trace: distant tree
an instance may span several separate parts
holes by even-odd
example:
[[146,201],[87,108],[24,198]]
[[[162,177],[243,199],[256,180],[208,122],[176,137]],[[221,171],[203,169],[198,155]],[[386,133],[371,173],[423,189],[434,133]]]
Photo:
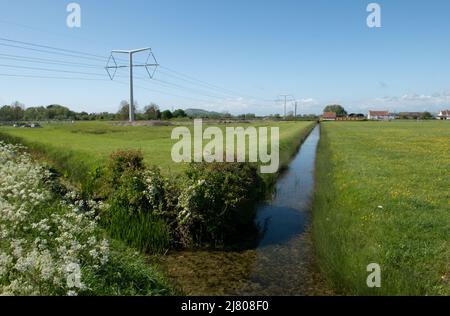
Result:
[[161,113],[159,109],[159,106],[153,103],[152,103],[144,108],[144,115],[145,119],[150,120],[157,120],[161,119]]
[[1,108],[0,111],[0,121],[20,121],[24,119],[25,107],[25,106],[21,103],[17,101],[13,102],[10,106],[6,105]]
[[[129,111],[130,105],[129,107],[129,102],[125,100],[121,101],[117,114],[119,119],[124,120],[128,120],[129,118]],[[133,105],[134,111],[136,113],[137,106],[137,102],[134,102],[134,107]]]
[[13,113],[14,120],[17,121],[23,120],[25,111],[25,105],[19,102],[20,101],[16,101],[12,103],[11,106]]
[[176,118],[183,118],[187,117],[187,115],[184,110],[180,109],[177,110],[173,112],[173,117]]
[[12,107],[8,105],[6,105],[0,108],[0,121],[12,121],[14,116],[12,109]]
[[47,120],[49,119],[48,112],[47,108],[40,106],[42,107],[31,107],[26,109],[24,115],[24,120],[31,121],[42,121]]
[[225,111],[221,113],[218,114],[220,115],[212,115],[212,117],[216,116],[217,117],[221,117],[227,119],[233,118],[232,117],[232,116],[229,112]]
[[405,120],[409,119],[409,116],[405,114],[401,113],[400,114],[399,116],[401,120]]
[[288,119],[292,120],[294,117],[294,112],[293,111],[289,111],[287,114],[286,118],[287,116],[287,120]]
[[75,119],[76,114],[66,107],[60,105],[54,104],[55,105],[51,105],[47,106],[46,111],[47,109],[47,115],[50,120],[71,120]]
[[432,114],[429,112],[424,112],[422,113],[420,118],[423,120],[429,120],[434,118]]
[[173,118],[173,115],[171,111],[170,110],[166,110],[162,112],[161,115],[161,119],[165,120],[169,120]]
[[340,105],[329,105],[325,107],[324,112],[331,112],[336,113],[336,115],[340,117],[347,116],[347,113],[345,109]]

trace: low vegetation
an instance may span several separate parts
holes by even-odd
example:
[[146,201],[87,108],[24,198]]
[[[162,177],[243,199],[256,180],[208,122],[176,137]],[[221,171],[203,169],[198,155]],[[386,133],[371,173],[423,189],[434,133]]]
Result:
[[144,258],[124,246],[119,242],[110,239],[98,224],[99,215],[104,207],[103,203],[83,200],[74,192],[66,192],[62,198],[60,190],[53,191],[60,186],[55,182],[53,176],[49,171],[33,162],[23,147],[10,145],[0,142],[0,178],[2,182],[0,189],[0,295],[155,295],[171,293],[164,280],[150,265],[146,264]]
[[[170,134],[172,127],[136,127],[116,126],[104,123],[73,124],[47,125],[38,130],[2,128],[0,136],[9,142],[27,144],[35,156],[48,162],[75,184],[79,184],[79,193],[69,192],[54,174],[46,174],[44,179],[37,179],[33,186],[47,191],[48,195],[35,216],[27,216],[31,226],[42,222],[51,226],[40,233],[40,238],[46,238],[50,253],[55,256],[55,267],[60,267],[60,288],[38,281],[37,289],[14,294],[80,294],[84,295],[117,294],[164,294],[171,293],[161,276],[138,255],[127,247],[152,255],[165,253],[168,249],[205,247],[222,248],[240,243],[250,235],[258,237],[254,221],[255,202],[264,197],[277,175],[261,176],[257,164],[243,163],[225,163],[175,165],[169,160],[171,145]],[[261,123],[253,125],[280,126],[281,165],[285,167],[313,126],[313,122]],[[63,240],[74,249],[74,259],[69,262],[57,262],[61,245],[55,243],[48,231],[61,228],[75,230],[59,232],[63,236],[73,236],[74,240]],[[61,281],[69,276],[63,273],[70,263],[81,267],[82,282],[78,288],[67,288]],[[2,281],[7,287],[15,278],[14,257],[4,257],[5,271],[10,274]],[[40,247],[35,232],[20,232],[24,240],[28,240],[27,248]],[[52,221],[54,214],[61,214],[77,220],[70,225]],[[22,282],[36,282],[40,270],[32,270],[32,276]],[[15,249],[6,244],[2,246],[7,256],[13,256]],[[117,274],[127,276],[119,286]],[[18,210],[24,207],[21,202],[16,205]],[[94,248],[82,247],[86,242]],[[28,163],[32,165],[31,158],[27,155]],[[11,185],[20,180],[13,178]],[[8,294],[9,287],[3,291]]]
[[105,180],[108,184],[105,196],[109,196],[107,206],[102,214],[105,226],[113,237],[123,240],[141,251],[152,253],[163,253],[171,248],[207,246],[222,247],[239,238],[248,227],[253,225],[254,212],[253,203],[263,196],[264,184],[257,172],[257,167],[246,163],[214,164],[191,164],[185,174],[176,180],[162,175],[158,167],[146,168],[143,163],[143,158],[140,152],[120,152],[112,154]]
[[[176,164],[170,159],[172,146],[175,142],[170,139],[173,126],[120,126],[105,122],[78,122],[74,124],[68,123],[60,123],[44,124],[42,129],[27,129],[7,127],[0,127],[0,138],[8,142],[24,144],[34,153],[45,159],[62,174],[74,182],[81,184],[89,180],[90,175],[96,172],[97,167],[104,166],[108,163],[108,157],[117,150],[142,150],[146,166],[158,166],[165,175],[182,173],[187,168],[187,164]],[[250,124],[256,128],[264,126],[272,127],[280,126],[280,148],[282,165],[286,165],[312,127],[314,122],[260,122]],[[232,124],[226,126],[236,126],[240,124]],[[226,125],[218,125],[225,129]]]
[[[320,267],[335,288],[342,294],[371,295],[450,295],[450,242],[448,236],[450,228],[450,155],[450,125],[445,122],[414,122],[356,123],[323,123],[318,155],[314,208],[313,231]],[[380,264],[382,271],[382,287],[374,289],[367,288],[366,280],[369,274],[366,270],[370,263]]]

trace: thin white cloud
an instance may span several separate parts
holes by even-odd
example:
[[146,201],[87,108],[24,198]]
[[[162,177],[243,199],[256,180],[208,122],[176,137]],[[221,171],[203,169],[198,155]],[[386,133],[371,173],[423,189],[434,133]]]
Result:
[[362,101],[360,105],[361,110],[378,109],[383,109],[391,111],[409,111],[407,112],[421,111],[438,112],[445,108],[450,108],[450,92],[443,92],[441,93],[434,93],[430,95],[422,94],[407,94],[400,96],[390,96],[374,98]]

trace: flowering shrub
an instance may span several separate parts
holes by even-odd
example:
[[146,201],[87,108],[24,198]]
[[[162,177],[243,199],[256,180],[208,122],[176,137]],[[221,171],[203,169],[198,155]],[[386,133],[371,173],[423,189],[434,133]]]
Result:
[[211,243],[215,245],[221,245],[239,235],[240,229],[253,223],[254,214],[252,204],[262,196],[264,186],[255,166],[248,163],[205,163],[201,164],[192,164],[187,172],[187,178],[180,193],[178,207],[178,222],[180,230],[185,242],[197,244]]
[[104,216],[105,223],[112,236],[118,238],[143,251],[162,252],[171,246],[189,247],[195,245],[207,245],[222,246],[234,237],[240,236],[241,230],[253,225],[254,213],[253,203],[261,197],[264,189],[264,184],[257,171],[257,166],[247,163],[217,163],[191,164],[184,176],[176,179],[166,177],[155,167],[148,169],[144,167],[142,154],[138,152],[125,152],[119,151],[111,156],[109,167],[109,181],[112,192],[108,201],[109,207]]
[[84,282],[83,274],[91,275],[107,263],[109,258],[109,242],[100,236],[95,216],[101,205],[90,201],[90,212],[80,212],[80,206],[67,200],[62,202],[54,197],[45,180],[51,178],[45,169],[33,163],[29,155],[25,153],[23,147],[10,145],[0,142],[0,270],[0,295],[75,295],[89,291],[90,284]]
[[163,215],[167,214],[165,204],[165,180],[161,175],[158,169],[145,169],[142,162],[143,158],[141,152],[124,152],[120,151],[110,156],[109,171],[110,195],[108,202],[109,206],[103,217],[106,226],[112,237],[122,240],[134,247],[145,252],[165,252],[170,246],[170,229]]

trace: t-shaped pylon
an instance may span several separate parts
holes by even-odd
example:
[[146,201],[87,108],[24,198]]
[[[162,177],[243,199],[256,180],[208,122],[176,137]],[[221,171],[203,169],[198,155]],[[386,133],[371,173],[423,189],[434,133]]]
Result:
[[[134,112],[133,75],[133,67],[144,67],[146,70],[150,78],[152,79],[159,65],[151,49],[152,48],[141,48],[143,49],[129,50],[113,50],[107,64],[105,68],[111,80],[113,81],[118,68],[129,68],[130,86],[130,97],[129,114],[129,118],[130,122],[133,122],[135,117]],[[141,64],[133,65],[133,54],[143,52],[145,51],[149,51],[149,55],[145,64]],[[115,58],[114,59],[114,54],[128,54],[129,58],[129,65],[118,65]],[[153,71],[149,70],[153,68]]]

